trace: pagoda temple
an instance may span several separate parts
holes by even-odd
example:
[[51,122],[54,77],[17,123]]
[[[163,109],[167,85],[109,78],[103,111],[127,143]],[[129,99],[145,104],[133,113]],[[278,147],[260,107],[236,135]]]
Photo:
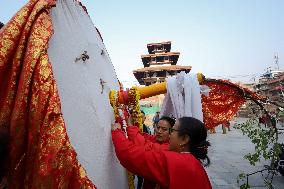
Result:
[[144,68],[138,69],[133,71],[133,73],[136,78],[139,82],[140,85],[144,85],[148,86],[149,85],[165,81],[166,77],[171,76],[173,76],[180,72],[184,71],[186,73],[190,72],[191,68],[191,66],[182,66],[176,65],[179,58],[180,53],[178,52],[171,52],[171,41],[167,41],[169,42],[153,43],[147,44],[148,52],[149,54],[145,55],[141,55],[142,63],[143,61]]

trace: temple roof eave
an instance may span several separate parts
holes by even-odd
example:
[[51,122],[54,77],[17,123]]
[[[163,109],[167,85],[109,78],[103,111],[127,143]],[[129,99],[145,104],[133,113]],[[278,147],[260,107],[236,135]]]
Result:
[[151,67],[147,67],[139,69],[133,71],[133,73],[144,72],[160,71],[172,71],[187,70],[191,70],[192,66],[183,66],[173,65],[175,66],[171,65],[173,66],[163,66]]
[[170,46],[171,42],[172,41],[168,41],[164,42],[156,43],[151,43],[147,44],[147,46],[151,46],[160,45],[164,45],[169,44]]
[[181,54],[178,52],[170,52],[166,53],[162,53],[156,54],[151,54],[141,55],[142,60],[144,58],[145,58],[161,56],[178,56]]

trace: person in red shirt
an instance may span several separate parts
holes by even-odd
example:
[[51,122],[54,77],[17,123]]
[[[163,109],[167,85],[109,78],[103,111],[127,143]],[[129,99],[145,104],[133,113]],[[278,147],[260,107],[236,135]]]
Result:
[[[146,150],[168,150],[169,140],[169,129],[173,127],[175,123],[175,120],[169,117],[165,116],[163,116],[156,125],[155,130],[156,135],[155,136],[147,134],[148,133],[141,133],[138,127],[134,126],[130,126],[125,129],[127,129],[128,139],[134,142],[135,144],[144,146]],[[156,185],[156,183],[138,176],[138,180],[137,189],[141,189],[143,185],[143,189],[154,189]]]
[[141,133],[138,127],[134,126],[130,126],[125,129],[127,129],[128,139],[134,142],[135,144],[145,146],[145,149],[165,150],[168,150],[169,140],[169,129],[173,127],[175,123],[175,120],[169,117],[165,116],[163,116],[159,121],[155,129],[156,131],[155,130],[156,135],[150,135],[146,133]]
[[185,188],[200,189],[210,189],[212,188],[206,172],[200,160],[208,159],[208,165],[210,162],[207,153],[208,142],[206,141],[207,133],[205,126],[201,121],[191,117],[181,117],[175,124],[173,128],[169,129],[170,131],[169,151],[161,150],[156,150],[150,149],[146,150],[144,146],[138,145],[126,138],[125,134],[121,129],[121,124],[114,124],[112,128],[112,138],[116,153],[117,156],[121,164],[127,169],[132,172],[142,176],[157,183],[161,189],[181,189]]

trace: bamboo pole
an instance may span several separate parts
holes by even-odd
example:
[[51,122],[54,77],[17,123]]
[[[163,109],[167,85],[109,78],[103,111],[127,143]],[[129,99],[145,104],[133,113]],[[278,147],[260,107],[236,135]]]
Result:
[[161,94],[165,94],[167,91],[166,82],[161,82],[163,83],[159,83],[148,86],[143,87],[139,87],[138,90],[138,91],[140,95],[140,99],[144,99],[147,98]]
[[[140,99],[143,99],[158,95],[163,94],[165,94],[167,91],[167,86],[166,82],[161,82],[163,83],[158,83],[147,86],[142,87],[138,87],[138,89],[137,89],[140,95]],[[126,91],[120,90],[118,93],[118,99],[119,103],[123,104],[127,104],[128,102],[128,91]],[[200,73],[197,74],[197,78],[199,82],[200,83],[202,83],[204,81],[205,77]]]

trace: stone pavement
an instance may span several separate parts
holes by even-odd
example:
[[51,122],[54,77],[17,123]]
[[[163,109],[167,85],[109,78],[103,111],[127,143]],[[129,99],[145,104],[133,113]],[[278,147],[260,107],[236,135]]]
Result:
[[[216,134],[209,134],[209,141],[211,142],[211,146],[209,149],[209,156],[211,160],[211,164],[206,170],[211,182],[214,189],[235,189],[239,188],[237,181],[238,175],[243,172],[250,173],[263,169],[263,165],[269,164],[269,162],[265,162],[263,161],[258,164],[255,167],[250,165],[247,160],[243,159],[243,156],[254,150],[254,146],[247,137],[242,135],[241,131],[231,128],[231,131],[226,134],[222,134],[221,126],[216,128]],[[252,188],[265,189],[263,181],[261,174],[256,174],[256,175],[249,177],[249,183]],[[284,177],[279,174],[274,177],[273,185],[275,189],[284,189]],[[278,136],[282,143],[284,140],[284,133]]]

